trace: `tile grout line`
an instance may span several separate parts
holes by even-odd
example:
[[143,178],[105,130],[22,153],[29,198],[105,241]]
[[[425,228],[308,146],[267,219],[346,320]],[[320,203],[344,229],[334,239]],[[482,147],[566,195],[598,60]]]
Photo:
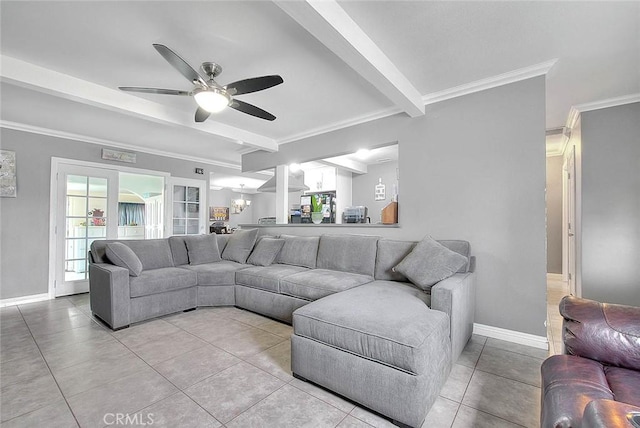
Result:
[[[55,377],[46,359],[43,354],[39,344],[25,319],[19,306],[20,305],[16,305],[19,312],[28,329],[35,344],[46,366],[49,373],[60,393],[68,409],[75,421],[80,428],[80,424],[64,393],[62,391],[59,385],[58,381]],[[46,407],[48,404],[35,409],[31,412],[24,413],[16,417],[23,416]]]

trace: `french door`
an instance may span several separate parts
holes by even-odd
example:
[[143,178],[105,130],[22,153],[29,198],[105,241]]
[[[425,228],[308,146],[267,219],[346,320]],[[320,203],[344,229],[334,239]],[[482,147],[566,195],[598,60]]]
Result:
[[88,253],[91,243],[95,240],[116,239],[118,231],[118,171],[61,163],[59,163],[57,178],[56,219],[55,233],[56,239],[55,297],[88,292]]
[[171,235],[195,235],[208,233],[206,194],[206,181],[180,178],[170,178],[170,192],[172,199],[172,203],[170,204],[171,214],[167,216],[170,218]]

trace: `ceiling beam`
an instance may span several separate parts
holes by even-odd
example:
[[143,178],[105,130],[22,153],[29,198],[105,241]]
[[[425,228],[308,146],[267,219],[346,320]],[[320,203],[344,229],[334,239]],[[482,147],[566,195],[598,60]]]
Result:
[[201,123],[195,123],[192,112],[184,112],[129,94],[48,69],[11,57],[0,55],[0,78],[7,83],[63,98],[160,123],[188,128],[195,131],[218,137],[224,138],[236,143],[249,145],[258,149],[274,152],[278,150],[278,144],[274,139],[220,123],[212,120]]
[[425,107],[420,93],[371,39],[366,34],[335,0],[310,0],[302,1],[276,0],[275,3],[292,18],[323,44],[411,117],[424,115]]
[[335,157],[331,158],[327,158],[317,161],[329,166],[340,168],[357,174],[366,174],[368,170],[367,164],[353,160],[345,158],[339,157]]

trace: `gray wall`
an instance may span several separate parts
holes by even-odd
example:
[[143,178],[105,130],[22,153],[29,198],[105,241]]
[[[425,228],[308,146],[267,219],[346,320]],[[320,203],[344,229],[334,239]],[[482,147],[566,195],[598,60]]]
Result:
[[[137,161],[135,165],[101,160],[101,151],[103,146],[7,129],[0,127],[0,139],[2,143],[2,149],[15,151],[17,159],[17,198],[0,198],[0,299],[48,293],[49,221],[51,158],[57,157],[168,172],[173,176],[197,179],[206,179],[214,168],[210,165],[142,153],[137,153]],[[205,176],[194,173],[194,167],[204,168]]]
[[210,207],[226,207],[230,209],[229,220],[226,224],[231,228],[235,228],[241,223],[254,222],[255,200],[254,195],[243,193],[245,199],[250,200],[251,204],[243,211],[237,214],[233,214],[231,208],[231,201],[240,198],[241,194],[240,192],[235,192],[229,189],[224,189],[220,190],[210,190],[209,195],[209,201],[208,203]]
[[[357,175],[354,174],[352,180],[352,205],[358,206],[362,205],[368,207],[368,215],[371,219],[371,223],[377,223],[381,221],[381,210],[390,203],[393,196],[394,185],[398,186],[397,174],[398,162],[393,161],[369,166],[367,174]],[[386,199],[381,201],[375,201],[374,194],[375,187],[378,183],[380,177],[385,186]]]
[[546,157],[546,205],[547,249],[547,272],[561,274],[562,272],[562,209],[563,187],[562,178],[563,156]]
[[398,115],[303,140],[295,144],[287,144],[277,153],[254,152],[243,156],[243,169],[257,170],[303,158],[318,156],[318,147],[333,153],[353,151],[365,143],[371,146],[399,141],[400,194],[399,201],[399,228],[359,228],[285,227],[264,229],[264,233],[288,233],[307,234],[330,233],[367,233],[396,239],[415,240],[429,234],[438,239],[464,239],[470,241],[473,253],[477,256],[477,289],[476,322],[483,324],[546,337],[544,322],[546,316],[545,188],[545,78],[539,77],[426,106],[426,116],[413,119]]
[[581,113],[582,170],[582,297],[607,302],[640,306],[640,220],[640,103],[626,105]]

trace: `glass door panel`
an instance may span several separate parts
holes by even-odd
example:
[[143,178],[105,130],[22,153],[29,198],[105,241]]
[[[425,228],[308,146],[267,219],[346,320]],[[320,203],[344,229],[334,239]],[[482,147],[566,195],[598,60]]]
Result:
[[56,296],[71,294],[88,291],[88,253],[92,242],[97,239],[115,238],[113,221],[111,214],[116,212],[117,196],[116,186],[117,182],[117,175],[112,171],[73,165],[61,164],[58,179],[58,195],[57,232],[59,261],[56,270]]
[[199,180],[177,179],[172,179],[172,193],[173,197],[172,208],[172,235],[197,235],[205,232],[205,224],[206,220],[204,215],[206,212],[202,195],[205,195],[205,190],[206,182]]

